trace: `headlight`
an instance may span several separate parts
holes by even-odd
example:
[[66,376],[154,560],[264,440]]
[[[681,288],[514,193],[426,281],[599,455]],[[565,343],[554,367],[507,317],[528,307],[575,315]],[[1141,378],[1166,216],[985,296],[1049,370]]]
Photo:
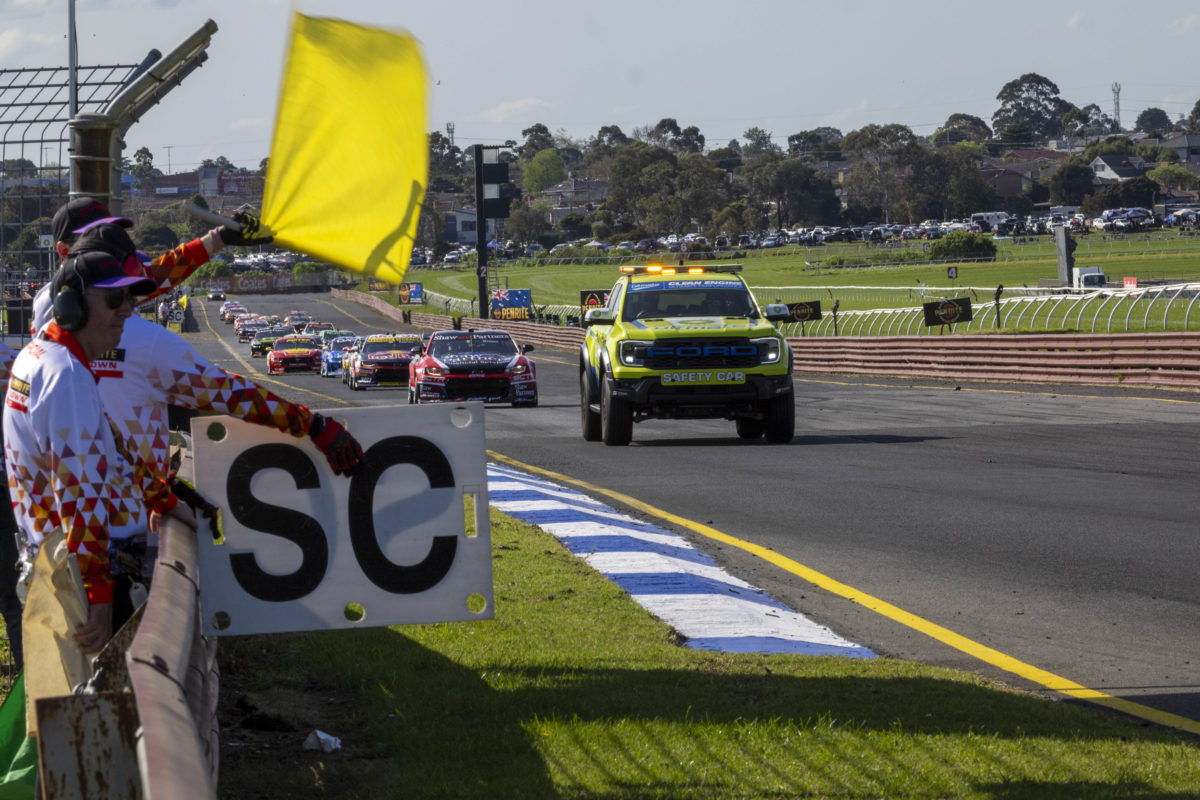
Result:
[[773,337],[761,339],[753,340],[753,343],[758,347],[762,364],[770,364],[779,363],[781,356],[781,341]]
[[619,360],[623,366],[644,366],[645,351],[652,344],[644,341],[632,340],[621,341],[619,348]]
[[425,375],[433,377],[439,377],[447,375],[448,371],[443,368],[435,366],[430,366],[425,369]]
[[523,363],[518,363],[513,367],[512,372],[513,375],[519,375],[524,374],[528,372],[528,366]]

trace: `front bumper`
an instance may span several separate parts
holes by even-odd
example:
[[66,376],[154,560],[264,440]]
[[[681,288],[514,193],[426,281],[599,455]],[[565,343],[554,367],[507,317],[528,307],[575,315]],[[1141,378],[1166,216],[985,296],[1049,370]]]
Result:
[[373,368],[369,373],[361,369],[355,377],[356,384],[361,387],[407,387],[409,382],[409,373],[408,364],[402,366]]
[[529,380],[516,382],[507,377],[469,378],[451,377],[443,383],[417,382],[415,389],[422,402],[454,402],[475,400],[490,403],[507,403],[527,401],[532,402],[536,396],[536,381]]
[[277,374],[299,372],[319,372],[319,360],[311,358],[291,358],[274,361],[269,364],[269,372],[272,374]]
[[612,381],[613,397],[630,403],[636,411],[646,416],[665,417],[721,418],[737,412],[755,411],[761,402],[792,392],[792,376],[788,374],[774,375],[748,374],[742,383],[712,384],[664,383],[662,376],[650,376],[633,379],[617,379]]

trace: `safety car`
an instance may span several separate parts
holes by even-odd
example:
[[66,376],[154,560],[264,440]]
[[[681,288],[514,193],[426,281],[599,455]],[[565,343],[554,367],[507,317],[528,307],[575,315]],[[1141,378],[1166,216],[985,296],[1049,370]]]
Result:
[[369,387],[406,386],[409,379],[409,365],[422,349],[421,335],[415,334],[375,334],[367,336],[358,348],[348,354],[346,382],[352,390],[360,390]]
[[515,406],[536,406],[538,402],[535,363],[526,354],[534,349],[529,343],[518,347],[509,332],[501,330],[479,330],[457,331],[438,331],[431,335],[423,353],[409,364],[409,403],[476,400],[494,403],[510,402]]
[[583,321],[588,334],[581,346],[579,372],[583,439],[621,446],[631,442],[633,423],[658,418],[713,418],[734,420],[738,436],[745,439],[763,438],[772,443],[790,442],[794,433],[794,407],[791,352],[785,338],[772,323],[791,320],[792,312],[786,304],[759,306],[739,274],[740,266],[695,267],[625,266],[604,307],[588,310]]

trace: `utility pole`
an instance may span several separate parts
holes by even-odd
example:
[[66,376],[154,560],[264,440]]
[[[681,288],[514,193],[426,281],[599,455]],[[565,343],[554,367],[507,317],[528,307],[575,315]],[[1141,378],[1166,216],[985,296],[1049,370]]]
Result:
[[1113,117],[1114,123],[1118,131],[1122,130],[1120,119],[1120,112],[1119,97],[1121,89],[1121,84],[1114,82],[1112,85],[1114,108],[1114,113]]
[[171,151],[174,146],[163,146],[167,153],[167,157],[168,165],[167,175],[173,174],[171,168]]

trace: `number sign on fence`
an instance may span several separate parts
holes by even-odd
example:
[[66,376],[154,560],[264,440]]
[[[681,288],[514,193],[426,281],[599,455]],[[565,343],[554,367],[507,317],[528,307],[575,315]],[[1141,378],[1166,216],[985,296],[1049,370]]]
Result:
[[[335,475],[311,442],[227,417],[208,417],[192,421],[198,491],[222,508],[224,543],[202,542],[200,601],[206,635],[242,634],[485,619],[493,615],[483,404],[441,405],[345,409],[330,413],[342,420],[364,448],[364,464],[351,479]],[[474,497],[475,529],[467,536],[463,506],[467,496]]]

